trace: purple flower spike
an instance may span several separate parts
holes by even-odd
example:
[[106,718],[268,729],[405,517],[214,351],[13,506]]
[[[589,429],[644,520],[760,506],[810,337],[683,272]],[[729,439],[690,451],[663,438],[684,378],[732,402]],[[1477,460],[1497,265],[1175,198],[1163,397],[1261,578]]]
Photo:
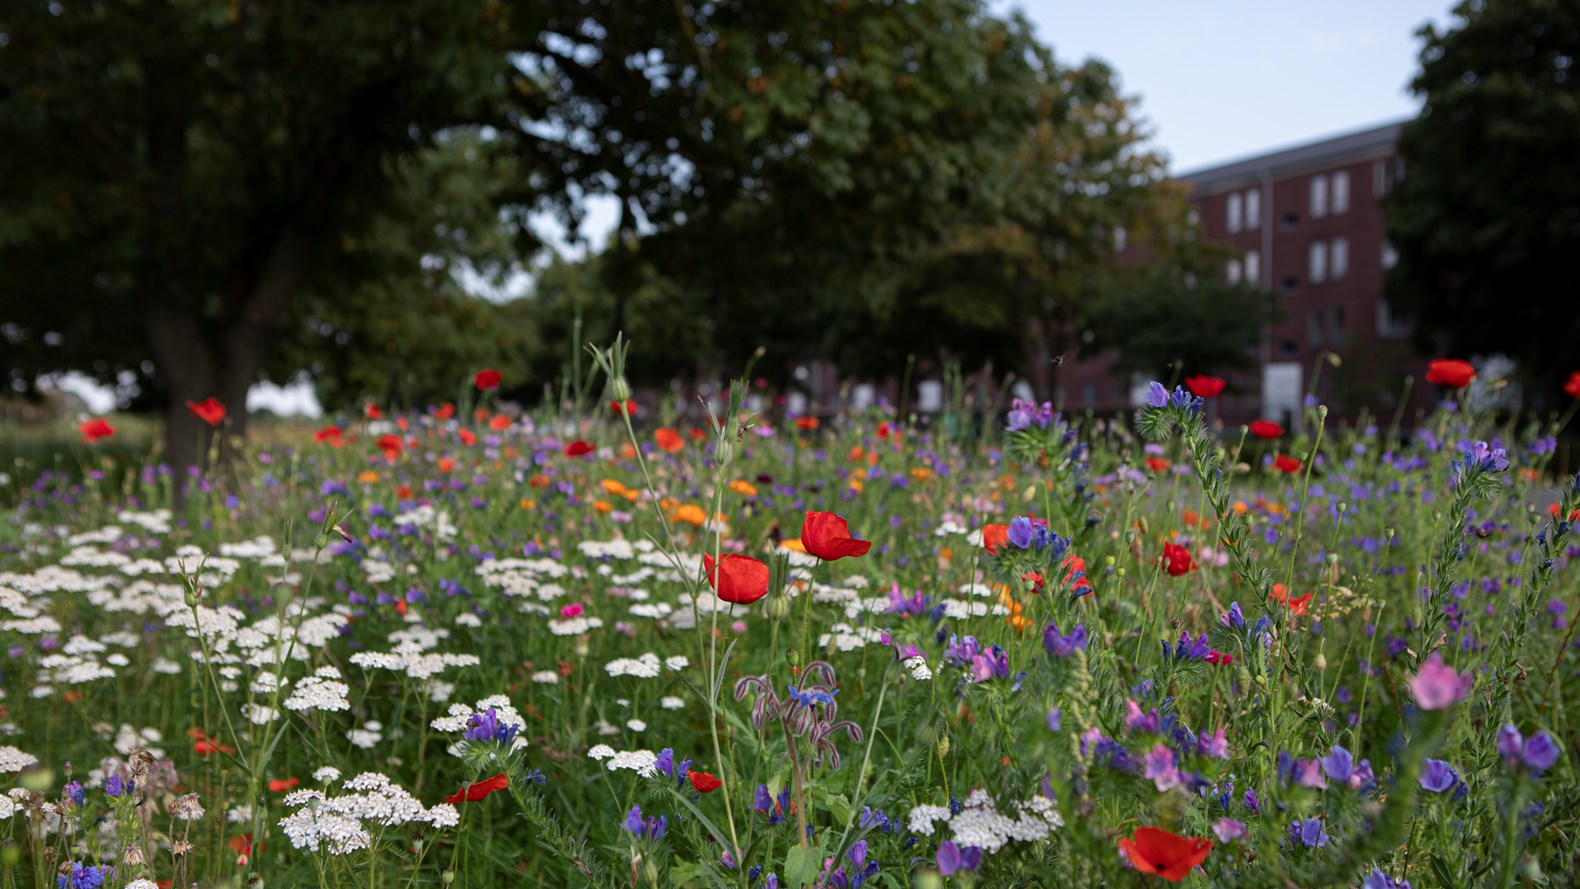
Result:
[[1434,653],[1424,662],[1416,675],[1409,680],[1410,690],[1421,710],[1444,710],[1467,696],[1475,678],[1469,675],[1461,676],[1443,662],[1440,654]]

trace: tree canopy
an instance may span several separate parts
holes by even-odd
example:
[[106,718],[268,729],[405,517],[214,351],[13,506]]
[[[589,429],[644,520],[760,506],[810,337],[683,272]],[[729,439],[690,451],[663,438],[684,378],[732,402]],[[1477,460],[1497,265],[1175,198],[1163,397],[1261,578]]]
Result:
[[1574,175],[1580,152],[1580,78],[1573,68],[1580,55],[1580,6],[1561,0],[1472,0],[1455,7],[1456,26],[1440,31],[1430,24],[1422,30],[1421,69],[1412,86],[1425,103],[1419,118],[1406,125],[1400,144],[1405,174],[1387,198],[1388,236],[1399,257],[1387,280],[1389,303],[1413,321],[1419,347],[1454,355],[1501,352],[1517,358],[1526,377],[1555,388],[1554,379],[1580,356],[1580,312],[1575,311],[1574,257],[1580,256],[1580,179]]
[[[237,3],[208,0],[127,4],[88,1],[13,3],[0,28],[0,258],[9,276],[0,318],[13,389],[71,368],[135,385],[149,404],[164,404],[171,460],[196,462],[205,431],[181,405],[217,395],[241,424],[245,392],[257,379],[309,374],[327,403],[442,398],[471,365],[499,365],[530,387],[563,366],[571,324],[651,335],[663,372],[732,367],[766,344],[763,373],[783,380],[796,362],[826,356],[855,373],[876,375],[907,353],[1011,364],[1025,360],[1027,336],[1055,336],[1095,306],[1114,229],[1156,230],[1179,202],[1109,68],[1058,63],[1021,16],[997,17],[982,0],[857,3],[768,0],[659,5],[628,0],[452,0]],[[466,282],[503,279],[538,253],[531,216],[550,211],[574,226],[591,194],[616,198],[621,222],[610,251],[585,265],[551,261],[521,304],[477,300]]]

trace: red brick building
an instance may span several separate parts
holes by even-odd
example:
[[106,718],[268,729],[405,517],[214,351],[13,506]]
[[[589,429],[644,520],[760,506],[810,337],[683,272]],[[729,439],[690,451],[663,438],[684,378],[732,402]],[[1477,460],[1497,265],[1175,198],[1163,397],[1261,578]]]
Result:
[[[1391,314],[1383,298],[1383,278],[1394,257],[1386,239],[1381,199],[1403,171],[1395,149],[1402,121],[1191,172],[1179,178],[1190,186],[1193,213],[1206,237],[1232,246],[1239,254],[1225,263],[1224,276],[1231,282],[1244,281],[1274,295],[1284,318],[1266,329],[1258,351],[1256,372],[1231,378],[1235,392],[1218,405],[1219,415],[1231,423],[1264,417],[1287,422],[1298,415],[1303,397],[1311,387],[1313,367],[1327,351],[1339,356],[1339,366],[1323,362],[1314,394],[1339,418],[1356,419],[1363,410],[1389,421],[1397,408],[1407,374],[1418,381],[1410,405],[1425,405],[1424,360],[1411,353],[1408,328]],[[1054,397],[1068,410],[1110,412],[1132,408],[1147,382],[1116,379],[1102,354],[1065,362]]]

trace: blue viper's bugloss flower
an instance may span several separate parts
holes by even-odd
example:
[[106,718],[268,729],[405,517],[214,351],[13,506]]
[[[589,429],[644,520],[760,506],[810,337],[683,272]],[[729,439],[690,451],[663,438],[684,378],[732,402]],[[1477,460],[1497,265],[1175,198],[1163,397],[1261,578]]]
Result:
[[1050,656],[1061,658],[1068,657],[1077,650],[1086,650],[1089,643],[1088,635],[1084,625],[1078,624],[1066,635],[1062,634],[1056,622],[1050,622],[1044,632],[1044,640],[1045,646]]
[[667,817],[663,816],[649,817],[644,819],[639,805],[633,805],[622,824],[622,828],[640,838],[656,840],[662,839],[667,829]]
[[1561,752],[1559,745],[1547,731],[1540,731],[1527,740],[1513,725],[1506,724],[1499,730],[1496,745],[1499,753],[1510,765],[1521,765],[1539,774],[1555,764]]
[[1441,793],[1451,790],[1460,783],[1460,777],[1455,769],[1445,761],[1427,758],[1419,782],[1422,788],[1434,793]]
[[1308,847],[1314,848],[1326,846],[1329,838],[1322,821],[1316,817],[1292,822],[1288,829],[1288,834],[1291,839]]
[[1169,394],[1165,386],[1161,382],[1153,381],[1149,383],[1147,398],[1147,405],[1154,408],[1161,408],[1166,406],[1169,401]]
[[1384,873],[1379,869],[1374,868],[1372,872],[1362,879],[1361,889],[1412,889],[1411,884],[1405,879],[1395,879]]

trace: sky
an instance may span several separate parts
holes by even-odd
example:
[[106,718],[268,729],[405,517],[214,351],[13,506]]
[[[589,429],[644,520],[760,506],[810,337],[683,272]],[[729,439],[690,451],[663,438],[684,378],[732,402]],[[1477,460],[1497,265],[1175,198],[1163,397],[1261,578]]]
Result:
[[[1407,88],[1416,69],[1421,42],[1415,33],[1429,21],[1446,28],[1452,20],[1448,0],[1272,0],[1021,0],[997,3],[996,12],[1021,9],[1061,62],[1071,65],[1094,56],[1117,70],[1123,93],[1140,101],[1135,111],[1150,127],[1153,144],[1169,155],[1171,172],[1177,174],[1410,116],[1420,107]],[[318,414],[310,388],[259,386],[249,397],[249,407]],[[581,233],[598,248],[617,218],[613,201],[592,202]],[[60,385],[84,396],[95,413],[110,409],[114,397],[75,374]],[[529,286],[529,277],[520,274],[507,289],[518,293]],[[564,253],[578,254],[561,233],[551,237]],[[559,229],[548,219],[538,221],[547,233]]]
[[1036,34],[1065,65],[1096,56],[1118,71],[1124,95],[1139,97],[1139,115],[1151,123],[1155,144],[1169,154],[1174,174],[1411,116],[1420,108],[1407,89],[1416,70],[1421,42],[1415,33],[1429,20],[1442,29],[1452,21],[1448,0],[1327,0],[1315,2],[1253,0],[1023,0],[993,4],[1001,13],[1018,7],[1036,27]]

